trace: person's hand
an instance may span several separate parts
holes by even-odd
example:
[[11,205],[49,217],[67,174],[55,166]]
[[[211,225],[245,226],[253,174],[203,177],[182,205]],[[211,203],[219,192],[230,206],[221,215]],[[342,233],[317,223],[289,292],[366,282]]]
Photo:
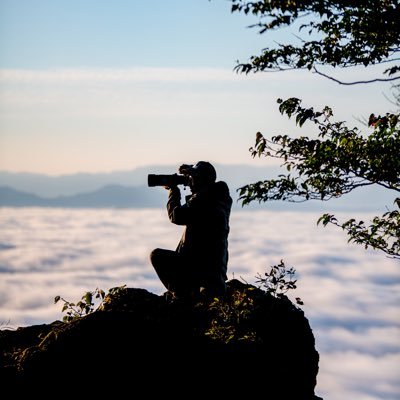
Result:
[[190,169],[194,166],[192,165],[186,164],[182,164],[179,168],[178,170],[180,174],[185,174],[189,175]]
[[178,186],[162,186],[167,190],[174,190],[178,189]]

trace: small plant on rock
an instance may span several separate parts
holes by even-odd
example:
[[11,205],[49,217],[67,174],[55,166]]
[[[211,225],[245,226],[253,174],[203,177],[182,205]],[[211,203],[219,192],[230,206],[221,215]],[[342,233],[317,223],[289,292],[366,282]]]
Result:
[[[62,312],[66,312],[63,318],[63,322],[71,322],[75,320],[91,313],[95,311],[95,301],[99,302],[98,307],[104,302],[106,296],[105,292],[101,289],[97,288],[95,290],[86,292],[82,297],[77,303],[71,302],[66,300],[60,296],[56,296],[54,300],[55,304],[62,300],[64,304],[62,308]],[[122,290],[127,286],[125,285],[118,287],[114,287],[109,290],[107,296],[115,296]]]
[[[271,266],[270,272],[266,271],[263,278],[259,273],[256,277],[257,278],[256,283],[262,284],[259,287],[264,290],[268,293],[277,298],[283,297],[289,290],[298,288],[296,287],[297,280],[294,278],[296,270],[292,267],[288,269],[282,259],[278,265]],[[303,301],[298,297],[295,298],[297,305],[304,305]]]
[[211,321],[209,329],[206,331],[206,335],[221,342],[228,343],[239,341],[255,341],[256,337],[254,331],[252,331],[246,322],[250,318],[254,307],[253,300],[249,295],[249,291],[253,291],[253,288],[249,288],[244,291],[235,290],[229,297],[225,299],[215,298],[209,306],[210,310],[215,311],[215,316]]
[[76,319],[80,318],[93,312],[94,310],[94,299],[100,299],[100,301],[103,301],[105,297],[105,292],[97,287],[94,291],[88,291],[82,296],[81,300],[76,303],[72,302],[66,300],[60,296],[56,296],[54,300],[55,304],[62,300],[64,304],[62,308],[62,312],[66,312],[66,314],[63,318],[63,322],[70,322]]

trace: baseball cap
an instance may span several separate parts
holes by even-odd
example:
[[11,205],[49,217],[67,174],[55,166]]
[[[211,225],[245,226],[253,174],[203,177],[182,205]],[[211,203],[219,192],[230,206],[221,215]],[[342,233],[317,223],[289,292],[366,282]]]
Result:
[[210,182],[215,182],[217,177],[215,168],[212,164],[206,161],[200,161],[193,165],[190,169],[190,174],[193,176],[199,176],[199,175],[206,179]]

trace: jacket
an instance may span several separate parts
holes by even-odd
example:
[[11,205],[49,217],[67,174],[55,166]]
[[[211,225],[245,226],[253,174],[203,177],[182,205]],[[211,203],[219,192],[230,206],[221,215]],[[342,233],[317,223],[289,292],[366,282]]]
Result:
[[186,196],[186,203],[181,206],[181,193],[178,187],[170,189],[167,207],[169,219],[174,224],[186,226],[176,251],[188,257],[193,267],[197,269],[201,281],[207,282],[217,282],[225,284],[227,277],[228,249],[229,220],[232,203],[228,187],[225,182],[220,181],[209,185],[201,191],[192,195]]

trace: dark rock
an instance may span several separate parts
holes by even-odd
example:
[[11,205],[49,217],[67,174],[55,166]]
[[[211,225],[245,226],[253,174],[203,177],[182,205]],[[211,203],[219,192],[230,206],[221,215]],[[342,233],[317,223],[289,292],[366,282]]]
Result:
[[100,391],[112,388],[116,391],[129,388],[130,393],[147,393],[136,398],[152,397],[159,393],[176,397],[225,396],[236,396],[243,392],[249,398],[261,395],[267,400],[280,399],[310,400],[314,398],[319,356],[315,348],[313,333],[303,312],[285,297],[276,298],[252,286],[233,280],[228,283],[227,297],[216,301],[201,294],[197,298],[172,300],[141,289],[123,289],[113,296],[108,296],[101,307],[96,312],[68,323],[55,322],[49,325],[42,325],[0,332],[0,343],[2,351],[0,378],[15,388],[43,389],[49,383],[64,386],[75,382]]

